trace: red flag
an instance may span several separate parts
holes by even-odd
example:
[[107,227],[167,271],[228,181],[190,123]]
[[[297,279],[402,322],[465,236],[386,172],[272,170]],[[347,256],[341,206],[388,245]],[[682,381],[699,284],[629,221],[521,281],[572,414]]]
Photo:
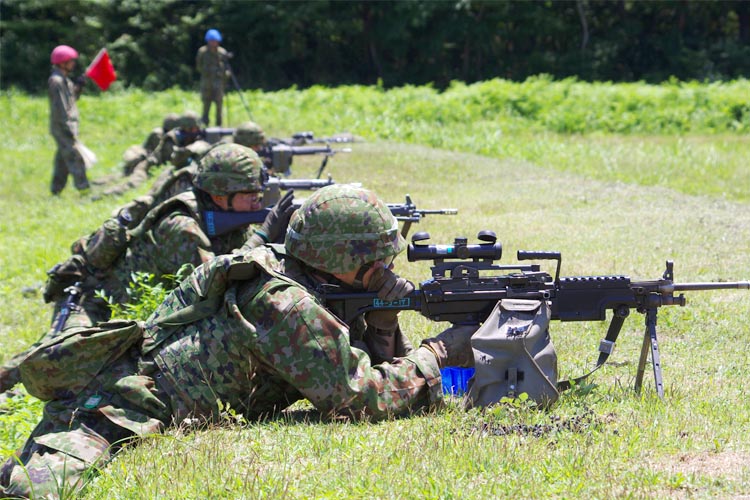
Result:
[[110,58],[106,48],[102,48],[95,58],[90,64],[86,70],[85,75],[95,82],[103,91],[106,91],[109,87],[116,79],[116,74]]

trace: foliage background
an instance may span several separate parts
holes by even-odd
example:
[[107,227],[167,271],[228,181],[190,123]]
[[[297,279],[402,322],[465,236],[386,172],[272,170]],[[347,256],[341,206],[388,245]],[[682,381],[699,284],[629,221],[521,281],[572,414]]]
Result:
[[62,43],[78,48],[83,68],[103,46],[109,50],[122,85],[157,90],[178,86],[191,89],[197,82],[193,61],[207,29],[215,26],[224,34],[224,46],[237,55],[231,63],[243,88],[279,89],[296,86],[382,83],[385,87],[429,83],[444,89],[453,79],[469,83],[498,77],[518,81],[544,72],[558,79],[573,76],[586,81],[636,81],[661,82],[673,76],[681,80],[711,80],[736,78],[750,74],[750,3],[741,1],[705,2],[701,1],[645,2],[628,0],[520,1],[455,0],[340,1],[140,0],[0,0],[0,87],[39,91],[44,89],[51,48]]

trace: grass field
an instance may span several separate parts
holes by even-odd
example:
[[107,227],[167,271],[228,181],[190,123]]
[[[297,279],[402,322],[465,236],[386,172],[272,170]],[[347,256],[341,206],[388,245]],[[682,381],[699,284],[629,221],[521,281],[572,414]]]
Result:
[[[750,299],[748,291],[691,292],[686,308],[662,308],[658,325],[666,391],[664,402],[655,396],[649,367],[642,395],[632,390],[643,330],[643,317],[635,312],[627,320],[611,362],[592,377],[593,387],[565,394],[549,412],[505,405],[486,412],[463,412],[453,400],[444,411],[377,423],[321,422],[313,408],[298,404],[281,419],[262,422],[229,421],[210,429],[178,429],[126,449],[91,483],[84,498],[588,498],[736,498],[750,494],[750,414],[748,407],[747,321]],[[636,279],[659,279],[667,259],[674,259],[676,281],[750,280],[750,170],[747,166],[750,144],[743,128],[636,131],[587,130],[574,134],[552,128],[548,120],[477,111],[454,110],[456,95],[420,88],[389,91],[346,88],[247,94],[255,119],[276,136],[311,129],[319,136],[347,130],[368,139],[332,159],[328,167],[336,182],[360,182],[389,202],[402,201],[407,192],[421,208],[456,207],[459,216],[428,216],[415,230],[428,230],[436,243],[449,243],[458,235],[474,238],[479,230],[493,229],[504,244],[504,263],[512,263],[519,249],[562,251],[562,275],[627,274]],[[44,271],[68,255],[70,242],[94,228],[130,196],[92,201],[69,187],[60,198],[50,198],[48,188],[54,146],[47,132],[46,100],[7,92],[0,97],[4,128],[15,131],[2,146],[3,181],[0,186],[0,362],[31,343],[48,327],[50,311],[39,295],[22,296],[21,288],[44,282]],[[166,112],[199,107],[196,95],[174,90],[152,95],[130,92],[81,100],[82,140],[101,157],[91,177],[111,172],[127,145],[140,142]],[[578,376],[593,366],[606,323],[552,324],[562,377]],[[22,397],[0,420],[0,452],[5,456],[21,445],[41,410],[40,402]],[[402,313],[402,324],[414,342],[442,328],[414,314]],[[429,264],[403,262],[396,267],[415,282],[429,277]],[[312,176],[319,161],[311,157],[294,161],[294,177]],[[245,118],[236,96],[229,96],[232,125]],[[686,88],[705,97],[708,116],[716,88]],[[427,112],[442,104],[448,110],[442,119]],[[423,121],[414,109],[427,110]]]

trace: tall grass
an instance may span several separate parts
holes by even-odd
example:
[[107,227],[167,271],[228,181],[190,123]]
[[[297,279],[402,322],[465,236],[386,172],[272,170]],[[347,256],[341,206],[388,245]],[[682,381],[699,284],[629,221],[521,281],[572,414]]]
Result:
[[[504,263],[513,262],[516,249],[560,250],[564,275],[623,273],[642,280],[661,277],[666,259],[674,258],[677,281],[748,279],[750,230],[745,113],[727,112],[748,90],[746,81],[707,85],[674,83],[663,87],[555,82],[540,78],[521,84],[497,81],[467,86],[457,84],[441,94],[426,86],[391,90],[356,87],[245,93],[255,118],[274,136],[312,129],[319,136],[346,130],[368,139],[330,161],[329,169],[337,182],[360,182],[393,203],[409,193],[420,208],[457,207],[459,216],[427,216],[416,230],[428,230],[437,244],[492,228],[504,244]],[[299,404],[281,419],[263,422],[235,422],[197,431],[175,430],[127,449],[88,488],[86,498],[479,498],[483,497],[566,498],[736,497],[750,492],[750,414],[748,410],[746,324],[750,293],[738,292],[691,293],[687,308],[662,308],[658,322],[667,395],[664,403],[656,399],[649,374],[641,396],[631,390],[643,332],[643,317],[635,312],[627,321],[611,363],[594,375],[590,390],[567,393],[549,413],[505,406],[484,414],[462,411],[452,402],[447,411],[376,423],[323,423],[311,408]],[[7,92],[0,99],[5,129],[16,131],[3,145],[3,177],[0,198],[0,362],[30,343],[47,328],[50,311],[39,296],[23,296],[20,289],[44,281],[44,271],[69,254],[70,242],[94,228],[129,196],[92,202],[69,187],[60,198],[48,197],[48,184],[54,147],[47,131],[45,100]],[[141,141],[167,112],[199,107],[198,96],[176,90],[155,95],[134,91],[81,100],[82,140],[101,157],[91,176],[112,172],[126,146]],[[592,366],[606,323],[551,325],[563,377],[580,374]],[[0,418],[0,451],[5,455],[22,443],[39,413],[39,404],[23,399]],[[413,342],[439,331],[441,326],[406,312],[401,319]],[[398,270],[416,282],[429,276],[429,263],[399,262]],[[319,160],[299,157],[292,166],[296,178],[313,175]],[[235,95],[229,95],[229,121],[234,125],[247,118]],[[614,129],[618,114],[630,128]]]

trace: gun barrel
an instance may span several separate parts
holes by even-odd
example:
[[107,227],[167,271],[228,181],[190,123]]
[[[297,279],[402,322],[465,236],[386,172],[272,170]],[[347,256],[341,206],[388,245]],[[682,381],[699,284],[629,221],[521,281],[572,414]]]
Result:
[[750,281],[739,281],[737,282],[707,282],[685,283],[676,283],[670,286],[675,291],[694,291],[713,290],[736,289],[750,289]]
[[421,215],[435,214],[446,215],[458,215],[458,209],[454,208],[445,208],[443,209],[437,209],[415,210],[415,212]]
[[325,180],[321,179],[279,179],[278,184],[279,188],[284,190],[293,189],[304,189],[308,190],[320,188],[335,184],[331,178]]
[[291,151],[293,155],[308,155],[324,153],[333,153],[334,151],[328,146],[292,146]]

